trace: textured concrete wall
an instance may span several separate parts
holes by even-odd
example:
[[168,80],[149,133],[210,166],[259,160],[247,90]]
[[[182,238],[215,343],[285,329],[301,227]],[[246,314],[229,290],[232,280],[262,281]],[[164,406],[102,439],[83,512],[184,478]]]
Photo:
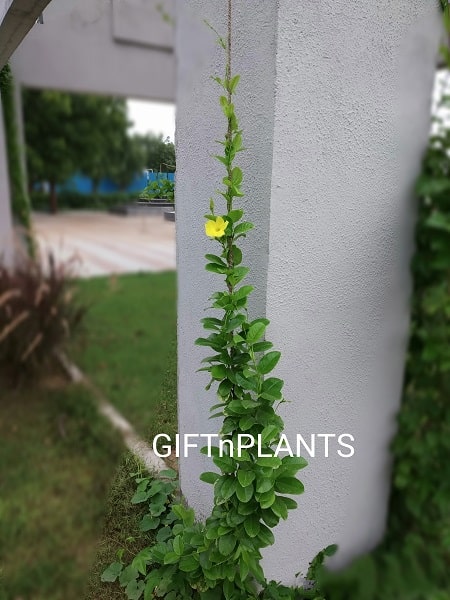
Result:
[[[44,25],[35,27],[14,54],[12,64],[16,78],[24,86],[124,96],[173,102],[175,82],[175,62],[172,47],[173,26],[166,23],[157,7],[159,2],[155,0],[59,0],[50,3],[44,14]],[[165,0],[163,9],[172,12],[172,3]]]
[[[206,375],[194,374],[205,354],[203,349],[194,346],[194,340],[201,335],[199,320],[206,315],[207,298],[217,289],[220,282],[218,277],[204,271],[203,254],[216,250],[214,242],[205,238],[203,216],[207,210],[209,202],[225,173],[221,164],[211,157],[222,149],[213,141],[223,139],[226,125],[218,100],[221,88],[210,79],[213,74],[223,76],[223,52],[216,44],[214,34],[202,23],[205,18],[221,33],[226,30],[222,0],[196,0],[189,3],[182,0],[178,3],[177,20],[177,116],[176,131],[177,153],[177,236],[179,284],[178,302],[179,336],[179,412],[180,432],[216,432],[217,422],[208,420],[208,406],[215,403],[213,395],[203,390],[208,381]],[[275,33],[276,5],[272,2],[262,3],[255,12],[248,2],[238,2],[236,8],[236,17],[239,24],[234,40],[236,52],[233,61],[234,72],[245,74],[236,103],[245,133],[244,145],[249,151],[240,154],[239,162],[247,174],[242,187],[247,196],[241,201],[249,217],[257,224],[257,233],[251,241],[246,262],[253,270],[248,282],[255,286],[252,309],[257,314],[265,313],[266,280],[268,253],[269,212],[272,154],[271,133],[274,119]],[[181,463],[181,475],[183,487],[202,515],[206,514],[210,504],[209,487],[198,480],[198,474],[210,463],[206,457],[197,456]],[[250,29],[258,33],[258,43],[244,32]]]
[[4,128],[2,113],[1,96],[0,99],[0,258],[10,262],[12,251],[11,253],[13,239],[11,213],[10,212],[10,190],[6,154]]
[[[436,5],[427,0],[364,2],[334,1],[322,3],[287,0],[280,2],[277,66],[278,71],[272,187],[269,267],[267,293],[267,315],[271,320],[270,335],[284,353],[278,373],[285,379],[287,396],[294,403],[283,408],[288,432],[351,432],[356,438],[356,455],[352,458],[314,459],[304,475],[306,490],[297,516],[279,528],[279,554],[283,548],[298,548],[298,556],[282,565],[284,579],[295,570],[293,562],[304,566],[314,553],[331,541],[340,544],[338,564],[374,546],[383,532],[389,487],[389,442],[393,434],[401,389],[408,327],[410,286],[409,265],[412,248],[414,208],[412,191],[429,131],[429,111],[440,24]],[[278,566],[269,561],[271,577],[279,576]],[[276,558],[277,548],[269,557]],[[299,547],[298,540],[308,541]]]
[[[334,1],[292,0],[258,4],[252,15],[246,0],[235,0],[235,70],[244,78],[237,103],[248,152],[241,159],[245,169],[248,213],[258,226],[247,249],[247,262],[252,268],[251,280],[258,286],[253,312],[267,311],[271,324],[268,336],[284,354],[276,373],[285,379],[288,403],[282,410],[289,436],[349,432],[356,437],[354,458],[339,458],[332,443],[330,457],[313,457],[303,477],[306,487],[297,511],[277,529],[277,543],[264,554],[267,577],[290,582],[327,543],[339,543],[338,565],[375,546],[383,532],[389,488],[389,441],[393,435],[400,396],[408,325],[409,265],[412,248],[414,213],[413,187],[428,134],[431,91],[440,30],[438,5],[428,0]],[[207,378],[195,371],[206,352],[193,346],[207,299],[219,279],[202,271],[202,255],[214,245],[204,237],[202,216],[223,171],[208,157],[215,152],[214,139],[221,139],[223,128],[215,88],[207,76],[220,73],[223,57],[201,22],[204,17],[224,32],[224,2],[205,0],[179,2],[177,120],[178,169],[177,184],[177,218],[179,273],[179,412],[181,433],[215,432],[217,424],[208,420],[208,407],[215,399],[203,389]],[[199,473],[211,463],[193,454],[181,462],[181,483],[188,500],[204,516],[209,509],[211,487],[197,481]]]

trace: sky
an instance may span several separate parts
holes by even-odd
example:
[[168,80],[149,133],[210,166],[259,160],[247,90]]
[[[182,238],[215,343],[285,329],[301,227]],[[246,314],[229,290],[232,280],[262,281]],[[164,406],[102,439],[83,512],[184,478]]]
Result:
[[175,136],[175,108],[174,104],[168,103],[153,102],[131,99],[127,100],[128,108],[128,113],[129,119],[135,123],[130,129],[131,133],[145,134],[150,132],[158,135],[162,132],[163,138],[169,137],[170,141],[174,142]]

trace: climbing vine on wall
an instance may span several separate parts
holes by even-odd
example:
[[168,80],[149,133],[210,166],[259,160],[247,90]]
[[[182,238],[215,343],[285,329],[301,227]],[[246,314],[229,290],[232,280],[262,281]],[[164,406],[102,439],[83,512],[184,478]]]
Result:
[[12,213],[22,227],[24,232],[27,245],[30,255],[34,255],[35,250],[31,222],[31,211],[29,198],[26,187],[26,178],[21,158],[21,148],[17,123],[17,118],[14,97],[14,87],[12,75],[9,65],[6,65],[0,72],[0,91],[3,110],[3,118],[5,131],[9,178],[10,182],[12,206]]

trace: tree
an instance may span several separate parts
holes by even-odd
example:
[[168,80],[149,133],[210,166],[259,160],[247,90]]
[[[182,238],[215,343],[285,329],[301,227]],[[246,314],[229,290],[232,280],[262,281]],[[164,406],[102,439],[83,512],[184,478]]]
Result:
[[73,127],[70,122],[71,114],[71,100],[69,95],[52,91],[43,91],[25,90],[23,96],[28,173],[30,185],[39,182],[48,181],[50,185],[50,209],[52,213],[57,212],[57,206],[56,185],[65,181],[73,172],[75,168],[74,156],[71,147],[71,140]]
[[150,134],[145,135],[147,136],[136,136],[142,145],[146,164],[146,168],[152,169],[156,171],[174,172],[176,167],[175,148],[174,144],[168,141],[168,137],[165,141],[161,135],[158,136]]
[[122,190],[126,189],[133,179],[135,175],[142,171],[146,165],[145,155],[143,146],[140,140],[135,136],[131,137],[126,134],[123,138],[120,149],[112,154],[108,170],[108,175]]
[[127,156],[127,130],[130,124],[128,120],[126,103],[123,99],[75,94],[72,97],[73,148],[77,168],[92,179],[94,190],[96,192],[101,179],[106,176],[112,176],[117,172],[124,172],[124,163],[128,163]]
[[91,178],[96,192],[100,181],[104,176],[118,177],[121,185],[125,185],[145,164],[143,152],[137,153],[135,146],[128,141],[127,132],[129,125],[125,100],[115,98],[57,92],[25,90],[24,95],[24,109],[28,167],[30,183],[48,181],[50,185],[50,208],[53,213],[57,211],[56,185],[64,182],[77,171]]

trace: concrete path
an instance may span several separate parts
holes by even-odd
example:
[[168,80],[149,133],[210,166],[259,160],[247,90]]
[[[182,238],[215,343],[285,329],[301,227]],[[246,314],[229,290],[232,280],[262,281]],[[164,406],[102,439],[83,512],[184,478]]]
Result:
[[76,274],[81,277],[87,277],[145,271],[157,271],[174,270],[176,266],[175,235],[175,224],[164,220],[162,215],[117,216],[108,213],[89,211],[66,211],[56,215],[37,213],[33,215],[34,228],[41,252],[46,253],[51,250],[57,261],[75,259]]

